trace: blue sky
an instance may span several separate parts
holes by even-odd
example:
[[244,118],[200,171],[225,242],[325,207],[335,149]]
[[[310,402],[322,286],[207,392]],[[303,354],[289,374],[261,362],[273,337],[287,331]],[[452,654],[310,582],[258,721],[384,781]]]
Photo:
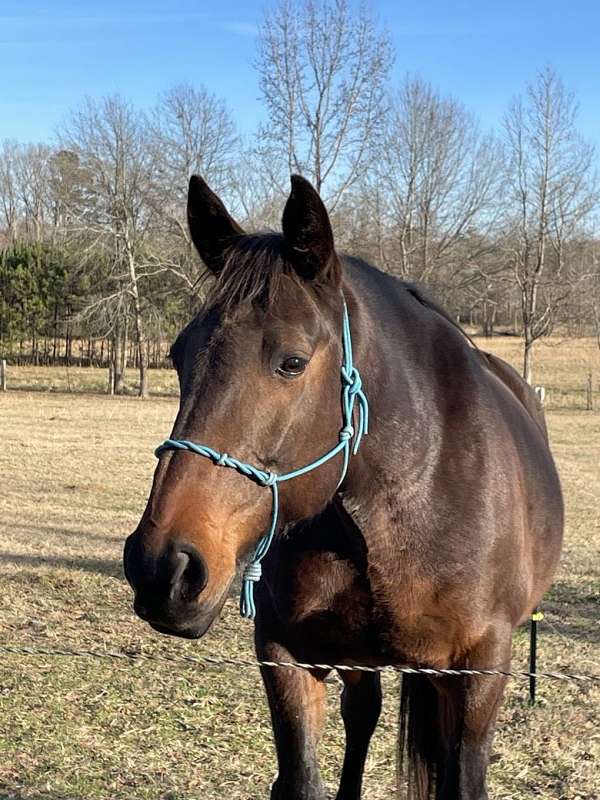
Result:
[[[203,2],[199,0],[77,0],[0,0],[0,137],[32,141],[49,139],[63,116],[85,96],[118,92],[142,106],[151,105],[158,92],[182,80],[204,85],[226,100],[242,132],[250,134],[262,114],[256,77],[252,64],[256,46],[256,26],[266,5],[262,0]],[[600,148],[600,1],[506,0],[404,2],[400,0],[372,0],[371,8],[391,34],[397,53],[393,77],[398,80],[409,70],[463,101],[479,118],[484,128],[495,126],[511,97],[546,64],[553,65],[580,100],[580,131]]]

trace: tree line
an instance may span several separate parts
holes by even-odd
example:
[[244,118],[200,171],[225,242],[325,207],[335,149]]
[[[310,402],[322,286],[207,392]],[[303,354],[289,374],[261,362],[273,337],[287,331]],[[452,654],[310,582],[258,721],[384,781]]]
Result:
[[409,73],[396,87],[389,82],[394,55],[391,39],[363,6],[355,12],[347,0],[307,0],[302,5],[283,0],[266,12],[259,31],[255,63],[265,115],[254,137],[243,139],[225,102],[206,87],[183,83],[161,94],[152,108],[141,109],[120,96],[89,98],[70,113],[51,142],[32,144],[5,141],[0,148],[0,346],[3,356],[18,362],[110,365],[116,393],[123,390],[126,365],[140,369],[140,395],[148,394],[148,367],[165,365],[168,342],[202,302],[204,271],[192,248],[185,220],[186,184],[191,173],[201,173],[248,229],[277,228],[291,172],[301,173],[313,182],[330,208],[339,249],[367,259],[404,279],[421,283],[461,321],[490,335],[497,329],[523,337],[523,374],[531,382],[533,344],[558,326],[568,334],[592,334],[600,329],[600,246],[597,229],[599,202],[596,153],[577,130],[577,102],[553,69],[545,67],[508,106],[495,131],[484,132],[465,105]]

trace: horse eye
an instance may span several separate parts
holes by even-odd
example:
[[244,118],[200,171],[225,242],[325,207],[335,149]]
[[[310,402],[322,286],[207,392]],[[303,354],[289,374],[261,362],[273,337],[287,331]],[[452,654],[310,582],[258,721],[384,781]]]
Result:
[[298,356],[291,356],[284,359],[277,371],[282,375],[286,377],[292,377],[297,376],[303,373],[306,367],[308,362],[304,359]]

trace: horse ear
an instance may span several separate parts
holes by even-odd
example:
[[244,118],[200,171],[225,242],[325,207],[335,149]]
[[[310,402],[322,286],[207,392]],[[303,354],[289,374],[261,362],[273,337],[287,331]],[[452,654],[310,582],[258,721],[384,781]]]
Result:
[[340,279],[340,265],[335,252],[333,234],[327,211],[319,195],[310,182],[298,175],[291,175],[291,191],[283,212],[282,226],[287,255],[297,272],[306,280],[328,280],[338,284]]
[[236,237],[243,235],[244,231],[229,214],[219,197],[212,191],[204,180],[199,175],[192,175],[189,184],[187,208],[187,215],[189,228],[192,240],[198,252],[208,269],[217,275],[223,267],[225,251],[232,244]]

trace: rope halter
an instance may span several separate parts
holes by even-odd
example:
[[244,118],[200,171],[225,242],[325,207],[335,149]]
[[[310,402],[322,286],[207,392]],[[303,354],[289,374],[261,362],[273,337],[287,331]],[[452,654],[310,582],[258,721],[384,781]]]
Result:
[[[205,445],[179,439],[167,439],[155,449],[156,457],[169,450],[182,450],[208,458],[216,465],[233,469],[261,486],[270,488],[272,493],[272,508],[270,525],[259,541],[252,556],[243,573],[243,581],[240,602],[240,613],[244,618],[255,619],[254,584],[261,579],[262,571],[261,563],[270,547],[278,527],[279,503],[278,484],[315,470],[342,452],[343,458],[341,475],[336,488],[337,492],[347,473],[350,456],[357,454],[363,435],[368,434],[368,400],[362,388],[362,382],[359,371],[353,364],[353,355],[350,325],[347,307],[344,301],[343,308],[343,328],[342,332],[343,360],[340,371],[342,388],[341,397],[343,426],[338,435],[338,443],[321,457],[302,467],[284,474],[277,474],[240,461],[226,453],[221,453]],[[358,417],[356,428],[354,422],[355,403]]]

